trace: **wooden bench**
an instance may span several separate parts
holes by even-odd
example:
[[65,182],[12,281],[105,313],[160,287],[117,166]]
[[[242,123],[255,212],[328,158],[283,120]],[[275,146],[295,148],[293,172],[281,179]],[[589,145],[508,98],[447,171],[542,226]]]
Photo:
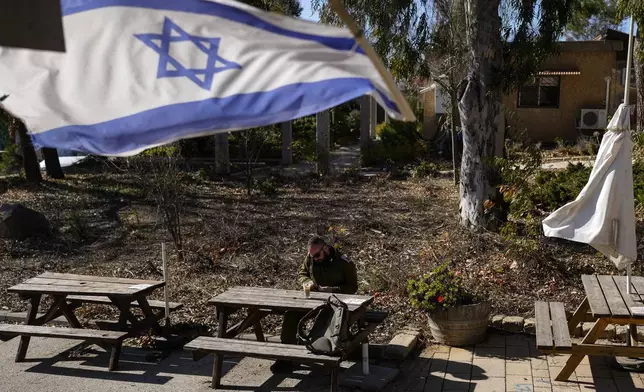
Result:
[[[71,295],[66,297],[66,299],[70,304],[74,304],[79,305],[83,303],[99,304],[106,305],[113,305],[112,301],[107,297],[101,296],[91,296]],[[165,310],[165,302],[158,300],[148,300],[148,303],[151,308],[157,310]],[[169,310],[172,312],[181,309],[183,306],[183,304],[175,302],[169,302]],[[140,307],[138,301],[132,301],[130,306],[136,307]]]
[[562,302],[549,302],[537,301],[535,304],[536,328],[536,333],[537,349],[545,353],[566,352],[571,352],[573,346],[570,334],[564,306]]
[[[338,389],[338,371],[341,361],[340,357],[313,354],[307,350],[305,346],[283,344],[220,338],[203,336],[195,339],[184,346],[186,350],[193,351],[197,359],[207,353],[212,353],[221,355],[225,354],[276,360],[288,360],[301,363],[318,363],[331,368],[331,392],[336,392]],[[217,388],[220,386],[221,374],[217,371],[218,365],[214,366],[212,380],[212,388]]]
[[63,328],[42,326],[11,324],[0,324],[0,335],[12,337],[18,336],[29,337],[49,337],[73,339],[83,340],[93,343],[100,343],[112,348],[109,366],[110,371],[115,370],[118,365],[122,342],[127,333],[121,332],[88,329],[68,328]]

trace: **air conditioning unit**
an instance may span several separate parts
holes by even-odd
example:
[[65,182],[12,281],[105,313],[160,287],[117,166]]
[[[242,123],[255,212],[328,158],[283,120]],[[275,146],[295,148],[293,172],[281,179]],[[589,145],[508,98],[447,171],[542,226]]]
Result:
[[604,129],[607,125],[607,111],[604,109],[581,109],[581,118],[579,126],[580,129]]

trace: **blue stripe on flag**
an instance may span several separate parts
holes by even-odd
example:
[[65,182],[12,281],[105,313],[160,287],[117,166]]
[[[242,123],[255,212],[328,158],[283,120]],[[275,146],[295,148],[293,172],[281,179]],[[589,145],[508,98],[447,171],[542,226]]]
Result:
[[317,42],[330,48],[345,51],[354,50],[358,53],[364,54],[363,50],[353,38],[330,37],[304,33],[286,29],[271,23],[243,10],[227,5],[208,1],[190,0],[61,0],[62,14],[66,16],[99,8],[119,6],[126,7],[132,7],[185,12],[210,15],[228,19],[235,22],[244,24],[273,33],[293,38]]
[[[285,86],[269,91],[235,95],[223,98],[215,98],[199,101],[180,103],[160,107],[124,117],[92,125],[70,125],[31,135],[34,143],[39,146],[86,152],[101,155],[119,155],[158,144],[167,143],[180,138],[197,134],[209,134],[216,130],[222,131],[242,129],[278,123],[317,113],[372,92],[376,89],[368,78],[341,78],[309,83],[301,83]],[[376,92],[390,109],[400,112],[396,104],[383,93],[377,90]]]

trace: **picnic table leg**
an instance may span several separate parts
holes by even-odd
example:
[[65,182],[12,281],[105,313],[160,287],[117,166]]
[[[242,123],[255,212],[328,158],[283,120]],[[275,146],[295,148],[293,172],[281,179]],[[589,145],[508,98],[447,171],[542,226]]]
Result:
[[[585,354],[575,354],[573,348],[573,353],[570,357],[566,363],[564,367],[557,376],[555,380],[558,381],[567,381],[570,376],[585,356]],[[608,323],[605,319],[598,319],[592,328],[587,334],[584,338],[581,343],[584,344],[592,344],[599,338],[601,334],[605,329]]]
[[139,332],[144,326],[141,324],[145,323],[141,321],[130,311],[131,307],[131,298],[125,298],[111,297],[111,296],[107,298],[109,298],[112,302],[119,310],[119,318],[117,326],[122,331],[127,331],[127,322],[129,321],[132,326],[131,330],[129,331],[130,335],[134,335],[134,334]]
[[76,328],[82,328],[81,324],[75,315],[72,307],[68,305],[65,299],[64,295],[60,304],[60,309],[65,318],[67,319],[71,327]]
[[[219,387],[221,382],[223,363],[223,354],[215,354],[215,359],[213,369],[212,388],[215,389]],[[227,327],[227,323],[228,313],[227,309],[223,307],[217,307],[218,319],[219,324],[218,329],[217,337],[221,338],[225,337]]]
[[65,301],[65,296],[54,296],[54,302],[50,308],[44,315],[34,320],[33,325],[42,325],[54,319],[62,314],[61,304]]
[[[30,302],[25,322],[26,325],[33,325],[35,321],[38,312],[38,308],[40,303],[41,295],[37,294],[30,297]],[[21,336],[19,345],[15,361],[20,362],[24,360],[26,355],[30,340],[30,336]]]
[[161,327],[158,321],[164,316],[164,311],[158,314],[154,312],[154,311],[150,306],[146,298],[140,295],[137,299],[139,306],[143,313],[145,318],[144,322],[152,328],[158,333],[161,331]]
[[338,374],[339,366],[334,366],[331,370],[331,389],[330,387],[331,392],[337,392],[339,391],[338,382]]
[[579,306],[573,314],[568,324],[569,332],[572,336],[578,324],[583,321],[584,316],[586,315],[589,309],[589,302],[587,296]]
[[267,314],[266,312],[258,311],[258,313],[253,324],[253,329],[257,340],[261,342],[265,342],[266,340],[262,330],[261,321],[266,315]]
[[634,347],[637,346],[638,346],[638,340],[637,329],[637,325],[635,324],[631,324],[629,325],[630,345]]
[[116,370],[118,367],[118,361],[119,361],[122,344],[121,340],[119,342],[115,344],[112,348],[110,357],[108,370],[111,371]]

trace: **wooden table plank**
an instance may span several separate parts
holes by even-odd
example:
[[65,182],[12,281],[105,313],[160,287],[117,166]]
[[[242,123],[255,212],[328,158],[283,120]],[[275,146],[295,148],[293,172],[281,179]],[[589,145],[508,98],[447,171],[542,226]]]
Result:
[[132,296],[132,290],[120,289],[119,290],[113,289],[82,287],[65,286],[43,285],[19,284],[8,289],[6,291],[21,294],[32,294],[36,293],[45,294],[57,294],[80,295],[117,296]]
[[95,282],[114,283],[119,284],[132,285],[143,284],[158,285],[162,281],[145,280],[126,278],[110,277],[86,275],[71,274],[63,273],[46,272],[36,276],[39,278],[48,278],[66,280],[86,281]]
[[[209,301],[210,304],[215,305],[233,307],[253,307],[280,310],[298,310],[303,311],[312,309],[324,303],[328,296],[305,298],[303,294],[298,291],[292,291],[293,295],[290,297],[284,296],[276,297],[261,293],[257,293],[225,292],[215,297]],[[355,311],[368,305],[373,302],[373,297],[363,297],[359,298],[350,298],[356,302],[346,302],[350,311]]]
[[550,318],[550,310],[547,302],[537,301],[535,305],[536,332],[537,346],[539,348],[549,348],[551,349],[554,343]]
[[103,282],[80,281],[76,280],[50,278],[34,277],[22,283],[24,284],[45,285],[62,286],[83,287],[87,287],[112,289],[130,289],[133,287],[137,287],[131,290],[139,290],[143,288],[149,288],[151,285],[144,284],[140,285],[135,285],[115,283]]
[[160,281],[149,281],[129,279],[97,277],[80,275],[48,273],[44,273],[11,287],[6,291],[21,294],[31,294],[35,293],[50,294],[85,295],[95,296],[100,295],[105,296],[114,295],[118,296],[131,295],[131,296],[148,293],[156,289],[164,286],[164,282]]
[[[225,291],[231,293],[238,293],[236,292],[244,293],[268,295],[272,297],[285,297],[290,298],[294,296],[304,298],[303,290],[295,290],[277,289],[262,287],[249,287],[235,286]],[[353,299],[358,300],[364,300],[368,298],[373,298],[370,296],[352,294],[346,294],[334,293],[338,298],[344,301]],[[310,298],[326,300],[332,293],[316,292],[314,291],[310,293]]]
[[64,338],[91,339],[111,341],[116,341],[121,340],[125,337],[126,333],[112,331],[71,328],[65,328],[29,325],[9,324],[0,324],[0,333],[34,336],[39,337],[60,337]]
[[567,322],[565,309],[562,302],[550,302],[550,311],[552,323],[553,335],[555,347],[570,347],[572,343],[568,329],[568,322]]
[[599,275],[597,278],[610,309],[611,317],[624,318],[631,318],[631,313],[629,309],[626,305],[612,276],[608,275]]
[[[643,307],[644,305],[642,302],[641,298],[633,284],[631,280],[631,292],[630,294],[626,292],[626,277],[622,276],[613,276],[613,279],[623,298],[626,305],[629,309],[636,307]],[[632,317],[636,319],[644,319],[644,314],[639,314],[635,313],[631,310]]]
[[607,303],[599,283],[596,275],[582,275],[582,281],[589,303],[591,311],[594,317],[611,317],[611,312],[608,303]]
[[299,361],[312,362],[337,363],[341,361],[341,357],[334,357],[323,355],[317,355],[309,351],[303,346],[286,345],[281,343],[256,342],[252,341],[229,339],[222,339],[207,337],[199,337],[183,346],[187,350],[201,350],[215,352],[244,355],[263,358],[273,358],[278,357],[296,359]]
[[[640,276],[631,276],[631,287],[635,290],[632,290],[632,294],[637,295],[634,298],[635,302],[640,304],[644,304],[644,277]],[[626,277],[620,277],[621,279],[626,280]],[[644,306],[644,305],[637,305],[640,306]],[[625,282],[624,285],[625,287]]]

